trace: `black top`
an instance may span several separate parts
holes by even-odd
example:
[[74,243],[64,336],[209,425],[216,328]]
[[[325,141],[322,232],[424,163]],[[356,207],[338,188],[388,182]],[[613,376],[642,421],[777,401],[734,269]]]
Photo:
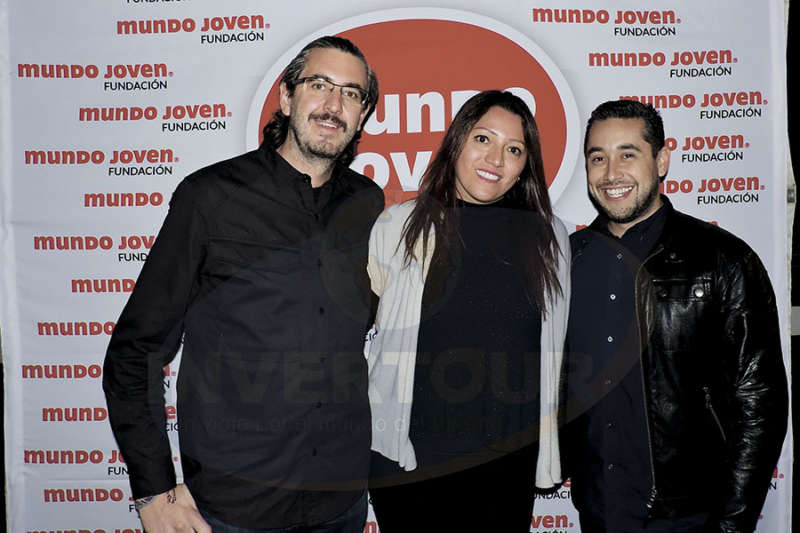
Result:
[[424,288],[416,363],[410,435],[419,465],[424,467],[484,449],[502,452],[520,447],[520,437],[526,445],[538,437],[541,320],[538,306],[527,295],[520,246],[526,229],[524,212],[492,205],[484,206],[463,203],[456,208],[463,245],[453,245],[454,253],[447,254],[437,235],[437,246]]
[[573,500],[579,511],[604,524],[608,531],[629,531],[641,528],[647,512],[646,506],[652,485],[652,479],[641,365],[641,350],[635,308],[634,282],[637,272],[663,230],[666,210],[663,206],[652,216],[630,228],[619,239],[609,232],[607,218],[600,215],[582,235],[590,241],[580,254],[573,255],[571,304],[567,337],[569,369],[568,413],[571,430],[568,434],[568,462],[571,466]]
[[369,229],[383,207],[382,190],[369,179],[340,167],[314,198],[309,177],[297,171],[271,148],[263,145],[259,149],[203,169],[187,177],[174,193],[168,214],[112,336],[105,361],[104,382],[111,425],[127,463],[134,498],[163,492],[175,485],[173,461],[165,428],[162,367],[173,358],[183,339],[183,352],[177,387],[179,430],[184,478],[200,508],[232,525],[259,529],[318,523],[336,516],[353,503],[366,485],[370,436],[366,362],[363,356],[364,335],[371,317],[370,292],[366,269]]

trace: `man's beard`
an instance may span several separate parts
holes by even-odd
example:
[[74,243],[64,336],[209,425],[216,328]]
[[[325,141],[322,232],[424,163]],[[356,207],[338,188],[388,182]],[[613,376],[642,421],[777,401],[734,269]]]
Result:
[[311,143],[307,138],[303,139],[303,127],[297,127],[294,119],[290,119],[289,124],[289,133],[294,137],[295,143],[304,154],[313,158],[335,160],[340,156],[352,139],[347,139],[347,124],[340,119],[328,113],[313,115],[308,116],[307,123],[317,120],[321,120],[331,122],[342,128],[342,131],[345,135],[346,142],[340,145],[336,145],[329,141],[321,141],[316,144]]
[[651,189],[648,195],[639,202],[636,203],[631,210],[626,213],[618,214],[611,213],[602,203],[597,200],[590,190],[589,195],[590,200],[598,212],[602,214],[611,221],[620,224],[625,224],[633,221],[649,210],[660,194],[658,185],[656,184]]

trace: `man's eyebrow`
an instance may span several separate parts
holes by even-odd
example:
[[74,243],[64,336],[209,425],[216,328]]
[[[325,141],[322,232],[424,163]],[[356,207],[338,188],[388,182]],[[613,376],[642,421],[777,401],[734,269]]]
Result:
[[639,152],[643,151],[636,145],[627,143],[629,144],[623,144],[616,147],[619,150],[631,150]]
[[[629,143],[625,143],[627,144],[622,144],[615,147],[614,146],[614,150],[618,150],[623,151],[629,150],[639,152],[641,153],[642,151],[637,145]],[[585,153],[586,156],[590,155],[596,152],[603,152],[604,150],[599,147],[588,147]]]
[[598,152],[602,152],[602,149],[598,147],[589,147],[586,151],[585,155],[587,156],[592,154],[593,153]]
[[362,90],[366,90],[357,83],[346,83],[342,84],[336,82],[328,76],[324,74],[315,73],[304,77],[313,78],[319,78],[339,86],[357,88]]

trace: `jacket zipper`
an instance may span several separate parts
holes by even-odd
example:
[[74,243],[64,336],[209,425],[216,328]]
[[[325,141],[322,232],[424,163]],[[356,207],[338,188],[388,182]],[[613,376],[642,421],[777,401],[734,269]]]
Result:
[[703,386],[702,389],[705,395],[705,402],[706,408],[710,413],[716,424],[723,440],[723,442],[727,442],[727,440],[724,429],[711,401],[711,396],[710,391],[708,386]]
[[[646,505],[648,513],[645,523],[649,520],[651,512],[654,506],[658,493],[656,482],[654,459],[653,454],[652,439],[647,402],[647,390],[644,369],[644,360],[642,356],[645,350],[645,346],[640,346],[640,373],[642,386],[645,421],[648,443],[648,447],[652,485]],[[638,289],[639,281],[639,277],[646,262],[663,250],[663,245],[659,245],[641,264],[636,275],[634,285],[634,301],[637,306],[636,312],[637,328],[640,333],[640,339],[642,338],[641,331],[642,327],[638,305],[639,299],[639,293]]]

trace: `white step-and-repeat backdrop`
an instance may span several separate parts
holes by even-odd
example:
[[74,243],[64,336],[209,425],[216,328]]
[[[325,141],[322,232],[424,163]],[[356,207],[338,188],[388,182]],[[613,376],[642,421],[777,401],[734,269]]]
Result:
[[[109,428],[101,385],[102,359],[111,332],[164,217],[172,190],[183,177],[198,168],[256,147],[262,125],[277,105],[275,86],[282,69],[304,44],[322,34],[341,34],[357,42],[380,77],[381,95],[377,111],[368,124],[354,167],[383,185],[389,204],[413,196],[420,177],[457,109],[475,91],[492,88],[510,89],[528,101],[540,125],[550,192],[557,214],[573,226],[587,224],[595,214],[586,196],[581,148],[585,119],[598,102],[628,97],[655,104],[664,117],[673,158],[664,190],[677,208],[731,230],[753,246],[766,264],[777,294],[784,333],[788,319],[785,46],[783,1],[717,0],[620,1],[570,0],[441,0],[409,9],[402,0],[306,0],[302,2],[182,0],[85,0],[81,2],[0,0],[1,133],[0,152],[0,313],[5,371],[6,463],[10,531],[131,532],[141,528],[131,503],[125,467]],[[787,440],[759,525],[760,532],[789,532],[791,441]],[[567,486],[536,501],[530,531],[578,533],[579,529]],[[169,433],[177,449],[178,412],[173,408],[177,360],[165,370]],[[695,483],[706,483],[705,472],[697,472]],[[371,515],[365,531],[378,531]]]

